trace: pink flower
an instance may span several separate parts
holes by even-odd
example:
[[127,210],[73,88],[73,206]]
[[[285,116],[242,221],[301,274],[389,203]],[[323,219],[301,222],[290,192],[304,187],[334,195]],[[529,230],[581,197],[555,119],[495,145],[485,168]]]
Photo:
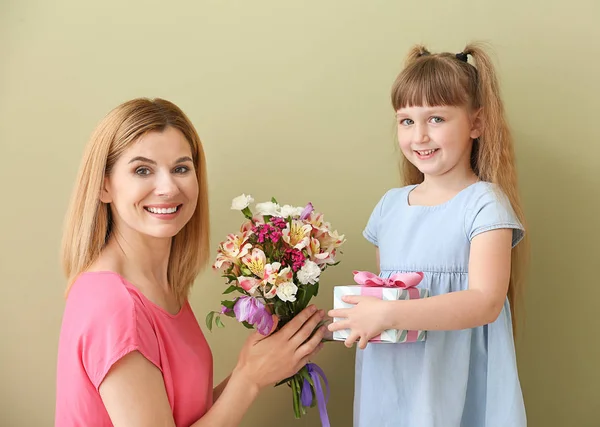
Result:
[[237,278],[239,285],[245,290],[251,294],[254,294],[256,290],[261,283],[262,282],[258,279],[251,277],[245,276],[241,276]]
[[257,235],[257,240],[259,243],[263,243],[266,241],[270,241],[276,243],[281,239],[282,233],[281,229],[275,227],[269,224],[264,224],[256,226],[251,230]]
[[280,229],[282,229],[286,228],[287,223],[283,218],[279,217],[275,217],[271,218],[271,223],[276,227]]
[[282,264],[290,267],[295,272],[299,270],[304,264],[306,260],[305,256],[299,249],[293,248],[288,248],[283,255],[282,260]]

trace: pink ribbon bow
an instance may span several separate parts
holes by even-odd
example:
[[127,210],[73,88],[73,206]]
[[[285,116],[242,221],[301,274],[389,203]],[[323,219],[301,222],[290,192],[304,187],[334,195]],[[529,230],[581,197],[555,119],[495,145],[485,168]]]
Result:
[[397,273],[388,278],[382,278],[370,272],[364,271],[353,271],[355,282],[360,285],[372,287],[383,287],[407,289],[416,287],[422,280],[425,275],[421,272]]

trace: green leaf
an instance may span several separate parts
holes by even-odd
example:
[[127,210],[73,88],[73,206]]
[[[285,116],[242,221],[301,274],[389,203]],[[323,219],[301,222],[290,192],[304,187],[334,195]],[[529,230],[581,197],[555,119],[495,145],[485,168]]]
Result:
[[273,203],[278,204],[277,199],[276,201],[275,197],[272,197],[271,200]]
[[241,211],[246,218],[248,219],[252,219],[252,213],[249,207],[246,207]]
[[212,331],[212,326],[213,318],[216,312],[212,311],[208,313],[208,314],[206,317],[206,324],[208,328],[209,331]]
[[235,285],[231,285],[222,293],[224,294],[228,294],[233,292],[237,290],[239,288]]
[[250,329],[254,329],[253,325],[252,325],[245,321],[242,322],[242,323],[246,328]]
[[222,322],[220,316],[217,316],[215,319],[215,324],[220,328],[224,328],[225,326]]
[[285,317],[287,314],[287,310],[284,304],[275,304],[274,308],[275,310],[275,314],[280,317]]
[[228,300],[224,300],[220,302],[225,307],[229,309],[233,309],[235,305],[235,301]]

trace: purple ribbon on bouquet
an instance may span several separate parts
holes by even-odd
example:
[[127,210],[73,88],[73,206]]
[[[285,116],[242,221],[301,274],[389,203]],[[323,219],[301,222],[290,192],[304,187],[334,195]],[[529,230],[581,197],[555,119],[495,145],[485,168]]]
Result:
[[[317,365],[313,363],[308,363],[306,366],[309,374],[314,384],[315,391],[320,415],[323,427],[330,427],[326,406],[327,400],[328,402],[330,392],[328,382],[324,371]],[[301,402],[303,406],[308,407],[312,404],[313,398],[309,381],[305,377],[301,394]],[[325,398],[320,380],[322,378],[327,389],[327,397]]]

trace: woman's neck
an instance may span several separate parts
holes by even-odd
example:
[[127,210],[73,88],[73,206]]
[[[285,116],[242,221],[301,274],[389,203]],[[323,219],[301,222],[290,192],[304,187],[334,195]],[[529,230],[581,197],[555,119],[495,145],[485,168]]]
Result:
[[103,253],[112,260],[123,275],[137,284],[146,284],[159,287],[166,291],[169,290],[168,277],[168,267],[172,238],[155,238],[143,235],[132,230],[126,231],[113,230]]

